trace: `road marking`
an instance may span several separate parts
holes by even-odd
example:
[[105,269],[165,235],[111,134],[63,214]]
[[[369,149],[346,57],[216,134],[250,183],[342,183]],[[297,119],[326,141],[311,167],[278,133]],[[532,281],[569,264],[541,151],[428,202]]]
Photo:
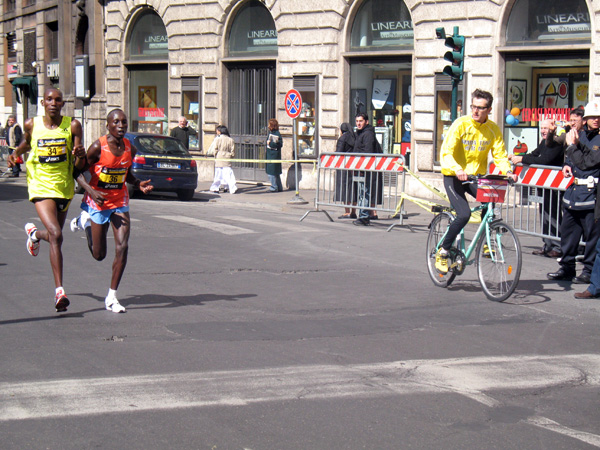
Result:
[[259,225],[266,227],[283,229],[286,232],[323,232],[325,224],[326,227],[330,223],[319,224],[317,227],[304,224],[301,224],[298,220],[294,221],[286,221],[282,220],[274,221],[252,218],[241,216],[232,216],[219,216],[221,219],[233,221],[240,224],[245,223],[249,223]]
[[153,216],[160,219],[165,219],[187,224],[217,232],[227,235],[235,235],[256,233],[255,231],[248,229],[230,225],[190,217],[182,216],[158,215],[160,216]]
[[572,429],[561,425],[547,418],[538,416],[527,418],[526,422],[533,425],[568,436],[597,447],[600,447],[600,436],[593,434]]
[[[211,406],[244,405],[262,402],[309,399],[363,398],[422,393],[456,393],[476,400],[492,408],[502,404],[490,396],[493,391],[513,389],[538,389],[567,385],[600,385],[600,355],[581,354],[579,355],[493,357],[435,360],[417,360],[343,366],[331,365],[297,366],[264,369],[186,373],[155,375],[71,379],[35,382],[0,383],[0,421],[90,415],[98,414]],[[567,428],[545,417],[531,416],[523,422],[563,434],[600,448],[600,436]]]

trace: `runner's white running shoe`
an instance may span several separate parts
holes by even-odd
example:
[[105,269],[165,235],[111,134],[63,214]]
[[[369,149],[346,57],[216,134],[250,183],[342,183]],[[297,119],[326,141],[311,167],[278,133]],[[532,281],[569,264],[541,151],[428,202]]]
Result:
[[82,211],[81,213],[70,222],[70,228],[72,232],[76,232],[84,229],[87,223],[90,219],[90,217],[87,211]]
[[118,300],[114,297],[110,299],[107,297],[105,300],[105,305],[107,310],[116,313],[124,313],[126,312],[126,308],[120,304]]
[[79,214],[78,216],[71,220],[70,225],[70,229],[72,232],[76,232],[82,230],[83,228],[81,227],[79,219],[81,219],[80,218]]
[[32,236],[37,230],[36,226],[32,223],[26,223],[24,228],[28,236],[26,247],[29,254],[33,256],[38,256],[40,244],[39,239],[33,239]]

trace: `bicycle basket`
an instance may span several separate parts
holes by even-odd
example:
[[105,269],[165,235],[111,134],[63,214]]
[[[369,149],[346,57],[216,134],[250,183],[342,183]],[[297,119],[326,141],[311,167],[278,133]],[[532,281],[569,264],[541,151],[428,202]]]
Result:
[[508,180],[489,179],[485,178],[480,178],[478,181],[476,201],[481,202],[485,202],[504,203],[506,193],[508,184]]

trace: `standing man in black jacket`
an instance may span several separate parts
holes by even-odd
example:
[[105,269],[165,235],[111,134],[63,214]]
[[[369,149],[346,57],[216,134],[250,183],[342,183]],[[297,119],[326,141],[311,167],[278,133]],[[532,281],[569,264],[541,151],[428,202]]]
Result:
[[[368,116],[364,113],[360,113],[355,117],[356,129],[356,134],[354,150],[355,153],[382,153],[381,147],[376,139],[374,127],[369,124]],[[359,213],[359,218],[353,222],[353,224],[366,226],[370,224],[369,211],[370,202],[372,187],[371,177],[375,175],[370,172],[360,172],[355,173],[355,182],[357,174],[364,177],[364,181],[358,181],[358,206],[362,207]]]
[[[600,161],[597,156],[600,151],[600,101],[592,101],[586,105],[584,117],[585,124],[583,130],[578,133],[573,129],[568,133],[566,140],[569,147],[563,173],[574,178],[573,183],[567,189],[563,198],[563,219],[561,227],[561,247],[563,255],[560,261],[560,269],[556,272],[547,274],[548,279],[573,281],[574,283],[585,284],[589,283],[596,256],[596,245],[600,236],[600,223],[594,219],[594,209],[597,205],[596,200],[597,188],[600,176]],[[586,245],[582,263],[584,267],[580,276],[575,277],[576,257],[580,241],[582,237]]]
[[172,129],[169,135],[181,141],[185,147],[185,148],[189,150],[189,136],[197,136],[198,134],[194,129],[188,126],[188,121],[184,116],[180,116],[178,120],[178,126]]
[[[564,158],[564,146],[555,140],[556,126],[554,120],[547,119],[542,121],[541,126],[541,135],[542,139],[536,149],[530,153],[523,156],[510,155],[509,158],[513,164],[521,163],[525,165],[537,165],[563,167]],[[559,191],[543,189],[543,203],[539,204],[542,221],[542,233],[548,235],[559,236],[558,232],[562,218],[560,204],[562,198]],[[533,254],[555,258],[562,256],[562,252],[560,246],[560,241],[555,240],[548,238],[543,238],[543,247],[532,252]]]

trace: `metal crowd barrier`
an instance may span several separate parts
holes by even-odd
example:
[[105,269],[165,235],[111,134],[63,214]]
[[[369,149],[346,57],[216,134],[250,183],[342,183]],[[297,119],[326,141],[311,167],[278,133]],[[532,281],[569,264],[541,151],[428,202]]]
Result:
[[573,182],[573,178],[564,178],[561,168],[550,166],[531,165],[529,166],[516,166],[515,171],[519,179],[509,191],[506,201],[501,206],[503,220],[514,228],[517,232],[554,240],[560,242],[560,225],[562,218],[562,198],[567,187]]
[[[336,153],[321,153],[318,161],[317,186],[315,200],[315,209],[306,212],[300,221],[312,212],[322,212],[332,221],[331,215],[322,207],[348,208],[355,208],[357,212],[361,209],[365,209],[395,216],[400,197],[405,188],[404,156],[394,154]],[[370,188],[370,201],[368,205],[361,205],[361,194],[366,185]],[[397,214],[401,222],[404,216],[404,206]]]

